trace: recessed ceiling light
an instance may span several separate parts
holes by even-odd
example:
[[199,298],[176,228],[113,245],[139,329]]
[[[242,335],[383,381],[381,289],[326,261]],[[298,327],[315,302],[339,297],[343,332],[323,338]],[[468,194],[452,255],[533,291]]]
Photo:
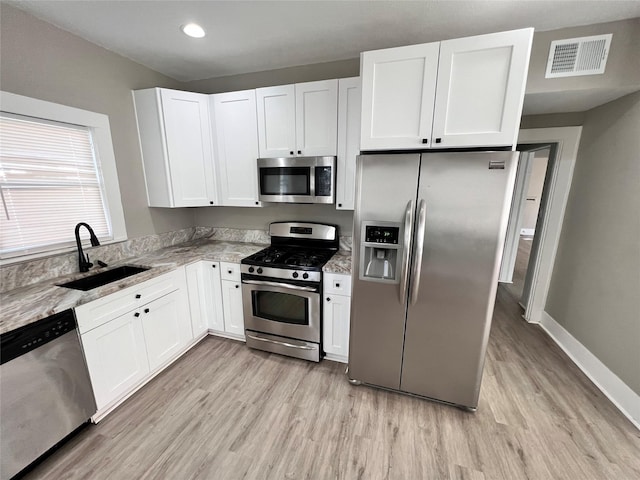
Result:
[[199,25],[195,23],[189,23],[181,26],[181,28],[184,34],[194,38],[201,38],[205,36],[205,32],[203,28]]

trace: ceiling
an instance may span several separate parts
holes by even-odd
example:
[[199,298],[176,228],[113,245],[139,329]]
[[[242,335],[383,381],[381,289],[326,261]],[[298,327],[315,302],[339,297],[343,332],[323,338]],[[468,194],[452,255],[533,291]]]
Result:
[[[180,81],[187,81],[347,59],[358,58],[360,51],[434,41],[532,26],[539,31],[618,20],[640,16],[640,1],[429,1],[188,1],[122,1],[15,0],[7,2],[65,30]],[[179,29],[180,25],[195,21],[205,28],[207,35],[201,39],[187,38]]]
[[[640,17],[640,1],[603,0],[571,1],[525,0],[460,0],[382,1],[376,0],[284,1],[102,0],[0,0],[23,10],[45,21],[175,79],[182,82],[357,58],[361,51],[428,42],[533,26],[538,32]],[[586,91],[538,93],[525,95],[524,114],[536,114],[585,111],[629,93],[634,90],[600,89]],[[180,30],[180,25],[197,21],[208,33],[203,39],[188,38]]]

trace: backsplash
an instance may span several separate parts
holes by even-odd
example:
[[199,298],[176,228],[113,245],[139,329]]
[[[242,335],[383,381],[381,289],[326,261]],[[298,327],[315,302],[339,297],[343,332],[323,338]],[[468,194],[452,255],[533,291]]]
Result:
[[[109,265],[133,257],[139,256],[149,252],[187,242],[205,238],[220,241],[229,241],[269,245],[270,237],[267,231],[209,227],[193,227],[176,231],[140,237],[121,242],[95,247],[89,247],[83,248],[94,264],[98,259]],[[78,272],[78,255],[76,250],[71,252],[2,266],[0,270],[0,292],[4,292],[20,287]],[[351,237],[340,237],[340,251],[351,251]]]

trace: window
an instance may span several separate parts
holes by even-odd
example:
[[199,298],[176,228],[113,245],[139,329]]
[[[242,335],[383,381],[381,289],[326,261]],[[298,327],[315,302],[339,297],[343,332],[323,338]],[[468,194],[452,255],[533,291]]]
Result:
[[88,222],[102,243],[125,239],[124,223],[107,116],[2,92],[0,120],[0,257],[16,260],[75,248],[74,226],[80,222]]

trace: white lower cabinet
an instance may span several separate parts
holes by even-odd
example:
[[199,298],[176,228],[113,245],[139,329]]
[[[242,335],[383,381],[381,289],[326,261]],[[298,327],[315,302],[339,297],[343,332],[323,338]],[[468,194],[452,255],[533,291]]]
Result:
[[93,419],[98,421],[163,368],[187,349],[192,342],[193,336],[184,269],[177,269],[171,272],[96,300],[75,309],[82,343],[98,410]]
[[244,337],[244,323],[242,297],[241,282],[222,280],[222,292],[225,326],[225,332]]
[[213,334],[235,338],[244,340],[244,321],[239,264],[224,262],[201,261],[187,266],[187,280],[189,292],[189,300],[193,324],[201,328],[203,323],[207,325],[209,331]]
[[325,273],[323,291],[324,295],[323,306],[323,346],[327,359],[347,363],[348,359],[351,299],[350,295],[351,287],[351,277],[348,275]]
[[82,335],[81,337],[98,411],[106,407],[114,400],[122,396],[131,390],[145,378],[150,370],[146,351],[144,335],[140,315],[138,311],[125,314]]
[[187,284],[192,326],[194,337],[198,338],[207,334],[209,330],[224,332],[224,320],[223,316],[221,283],[219,262],[201,261],[186,266]]
[[244,318],[242,296],[240,265],[235,263],[221,262],[220,265],[221,268],[222,306],[223,304],[225,333],[233,337],[244,339]]
[[183,291],[175,291],[142,307],[142,323],[150,370],[153,371],[167,362],[185,348],[193,337],[188,307],[184,301]]

